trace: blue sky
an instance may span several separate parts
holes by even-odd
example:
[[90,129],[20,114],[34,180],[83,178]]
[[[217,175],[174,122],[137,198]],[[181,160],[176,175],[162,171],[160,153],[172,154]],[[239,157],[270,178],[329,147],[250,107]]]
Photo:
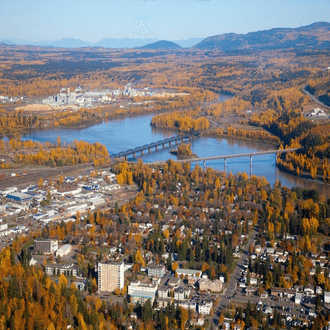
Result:
[[[317,21],[330,21],[330,0],[0,0],[0,39],[11,38],[17,38],[30,41],[55,40],[72,37],[87,41],[96,42],[103,38],[144,37],[172,40],[187,39],[193,37],[203,37],[230,32],[243,33],[277,27],[296,27],[310,24]],[[141,33],[143,27],[145,33]]]

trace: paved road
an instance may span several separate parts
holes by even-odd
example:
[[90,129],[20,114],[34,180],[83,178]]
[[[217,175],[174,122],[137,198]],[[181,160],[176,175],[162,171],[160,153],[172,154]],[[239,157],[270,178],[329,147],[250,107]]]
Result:
[[325,105],[324,103],[323,103],[316,97],[310,93],[305,89],[306,87],[306,85],[303,89],[304,93],[312,99],[313,101],[326,108],[329,110],[330,110],[330,107]]
[[240,276],[240,274],[244,266],[243,266],[245,262],[248,262],[248,257],[250,244],[254,245],[256,238],[258,230],[254,229],[251,234],[250,238],[244,247],[242,251],[242,256],[238,261],[236,265],[235,269],[231,276],[229,281],[226,285],[225,292],[221,295],[219,295],[218,303],[214,305],[213,309],[213,313],[210,317],[209,328],[210,329],[212,324],[213,326],[218,324],[219,315],[221,310],[227,308],[229,304],[233,299],[234,292],[236,288],[237,282]]
[[[220,159],[225,159],[233,158],[254,156],[270,154],[274,154],[291,152],[299,150],[301,148],[290,148],[286,149],[277,149],[265,151],[256,152],[248,153],[232,154],[228,155],[224,155],[205,157],[195,158],[191,158],[180,160],[175,160],[176,163],[182,163],[189,162],[189,163],[193,162],[204,161]],[[157,162],[149,163],[150,164],[161,164],[166,162],[164,161],[155,161]]]

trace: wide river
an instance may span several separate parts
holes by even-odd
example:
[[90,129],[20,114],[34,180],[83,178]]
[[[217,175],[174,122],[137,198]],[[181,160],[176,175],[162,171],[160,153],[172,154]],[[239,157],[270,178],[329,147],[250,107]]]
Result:
[[[59,136],[62,142],[70,143],[74,140],[83,140],[91,143],[100,142],[106,146],[110,155],[123,151],[161,140],[178,134],[177,132],[151,127],[150,123],[154,114],[143,115],[118,119],[105,122],[81,129],[67,128],[63,128],[43,130],[34,130],[22,137],[23,140],[32,139],[30,140],[42,142],[46,141],[55,142]],[[246,153],[273,149],[273,146],[267,143],[252,141],[219,138],[203,137],[199,137],[191,141],[192,145],[192,151],[200,157]],[[275,165],[275,155],[264,155],[260,156],[253,156],[252,174],[265,177],[272,186],[276,180],[280,180],[283,186],[292,187],[297,186],[309,189],[317,189],[320,194],[324,194],[328,198],[330,198],[330,185],[300,178],[280,171]],[[228,158],[226,170],[234,173],[245,172],[250,175],[250,157],[229,159]],[[153,148],[150,155],[146,150],[141,158],[145,162],[150,162],[177,158],[168,151],[174,148],[172,143],[172,148],[168,147],[164,149],[160,147],[156,153]],[[224,171],[224,160],[215,160],[209,161],[205,165],[215,169]],[[200,166],[204,166],[201,161]]]

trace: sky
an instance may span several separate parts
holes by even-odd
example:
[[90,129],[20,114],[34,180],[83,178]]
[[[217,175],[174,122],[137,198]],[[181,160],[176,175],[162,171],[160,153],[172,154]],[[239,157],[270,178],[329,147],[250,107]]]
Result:
[[244,34],[249,32],[268,29],[276,27],[298,27],[320,21],[330,22],[330,0],[0,0],[0,39],[20,39],[29,41],[56,40],[64,38],[77,38],[85,41],[96,42],[104,38],[150,38],[172,40],[179,40],[197,37],[204,37],[231,32]]

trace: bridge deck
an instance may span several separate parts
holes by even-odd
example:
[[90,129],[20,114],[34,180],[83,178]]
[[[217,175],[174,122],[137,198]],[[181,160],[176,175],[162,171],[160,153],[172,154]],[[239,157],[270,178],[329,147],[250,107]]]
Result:
[[[183,163],[187,162],[191,163],[192,162],[196,162],[203,161],[221,159],[235,158],[244,157],[249,157],[261,155],[271,154],[286,153],[295,151],[301,149],[299,148],[289,148],[291,149],[286,149],[278,150],[280,149],[264,151],[248,153],[235,154],[227,155],[214,156],[206,157],[194,158],[178,160],[174,161],[178,163]],[[165,161],[156,161],[158,162],[148,163],[149,164],[161,164],[167,162]]]

